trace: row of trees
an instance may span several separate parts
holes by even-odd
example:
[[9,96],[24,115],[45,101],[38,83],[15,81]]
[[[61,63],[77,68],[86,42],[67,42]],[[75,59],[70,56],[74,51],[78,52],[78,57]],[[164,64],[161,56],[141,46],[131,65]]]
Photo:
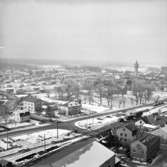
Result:
[[141,104],[142,102],[145,103],[150,101],[152,96],[152,93],[154,89],[154,85],[144,80],[135,80],[132,86],[133,95],[135,96],[136,104]]
[[[95,97],[99,99],[99,105],[101,105],[103,99],[106,99],[108,106],[112,107],[113,101],[114,101],[116,96],[119,96],[121,100],[120,99],[120,103],[125,103],[125,96],[128,90],[132,91],[134,99],[133,97],[131,100],[135,101],[136,104],[146,103],[150,101],[152,96],[152,93],[154,89],[154,85],[147,82],[148,81],[135,79],[133,80],[122,80],[118,80],[110,79],[110,80],[102,78],[97,78],[94,80],[85,80],[81,83],[71,79],[69,80],[65,80],[62,87],[55,88],[57,93],[58,93],[59,99],[64,100],[70,100],[71,97],[79,98],[81,94],[86,96],[88,101],[90,104],[95,101],[94,100],[94,96]],[[85,92],[80,91],[85,89]]]

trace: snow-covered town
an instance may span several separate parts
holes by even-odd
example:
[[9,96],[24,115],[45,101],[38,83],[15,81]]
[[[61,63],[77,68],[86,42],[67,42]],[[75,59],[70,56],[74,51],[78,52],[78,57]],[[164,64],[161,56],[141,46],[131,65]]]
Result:
[[167,167],[167,63],[166,59],[167,51],[167,0],[0,0],[0,167]]
[[[16,67],[12,64],[1,68],[0,101],[0,109],[1,113],[0,118],[1,123],[0,142],[0,158],[11,164],[18,166],[34,165],[37,161],[61,150],[68,149],[72,150],[73,146],[77,145],[77,149],[80,148],[79,144],[86,140],[85,146],[91,142],[100,143],[105,148],[109,149],[112,155],[111,159],[116,158],[114,161],[115,166],[121,166],[133,164],[134,166],[138,165],[140,161],[147,165],[152,163],[160,154],[162,148],[166,150],[167,146],[163,143],[167,140],[164,136],[167,120],[167,85],[155,84],[158,82],[166,81],[166,74],[162,68],[157,72],[156,76],[161,76],[161,80],[157,78],[157,80],[150,78],[148,79],[149,73],[142,73],[139,66],[135,62],[133,70],[127,76],[127,72],[119,71],[116,78],[113,78],[113,71],[97,67],[87,67],[81,66],[76,68],[71,66],[48,66],[49,69],[42,65],[27,65],[23,70],[21,64]],[[150,144],[156,141],[155,148],[152,145],[152,149],[156,149],[156,154],[144,155],[150,159],[141,156],[140,153],[132,153],[136,143],[142,142],[143,138],[148,138]],[[151,149],[149,145],[144,147]],[[100,74],[103,73],[103,78]],[[114,75],[116,72],[114,69]]]

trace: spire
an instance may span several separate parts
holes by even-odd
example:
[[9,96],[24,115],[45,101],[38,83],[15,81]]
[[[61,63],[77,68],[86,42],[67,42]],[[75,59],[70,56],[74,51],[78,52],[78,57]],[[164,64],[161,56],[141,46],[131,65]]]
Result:
[[136,75],[138,74],[139,64],[137,60],[136,61],[134,65],[134,68]]

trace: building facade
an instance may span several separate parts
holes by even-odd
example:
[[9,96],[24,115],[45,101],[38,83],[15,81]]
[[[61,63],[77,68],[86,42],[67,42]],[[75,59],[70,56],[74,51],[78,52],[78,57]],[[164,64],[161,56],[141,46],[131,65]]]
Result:
[[135,125],[131,124],[124,126],[118,128],[116,132],[116,134],[121,144],[125,145],[129,145],[130,143],[136,139],[137,131],[137,127],[136,129]]
[[67,104],[59,106],[58,109],[59,107],[59,114],[65,115],[68,116],[76,115],[81,113],[81,106],[82,108],[81,102],[77,101],[79,100],[76,100],[72,101],[67,103]]
[[132,158],[139,161],[146,162],[153,159],[157,154],[160,148],[160,138],[154,135],[149,134],[145,134],[139,139],[138,139],[131,143],[130,148],[130,154],[131,158]]
[[167,150],[167,126],[164,126],[166,127],[160,128],[151,132],[151,134],[152,134],[156,136],[160,137],[160,148],[164,150]]
[[18,110],[14,112],[13,115],[15,122],[17,122],[17,123],[30,121],[30,113],[31,112],[22,110]]
[[42,110],[42,104],[41,100],[36,98],[29,95],[27,96],[22,99],[21,100],[17,108],[21,110],[27,111],[31,113],[35,113],[37,111]]
[[23,101],[23,110],[29,111],[31,113],[35,113],[35,103],[30,101]]

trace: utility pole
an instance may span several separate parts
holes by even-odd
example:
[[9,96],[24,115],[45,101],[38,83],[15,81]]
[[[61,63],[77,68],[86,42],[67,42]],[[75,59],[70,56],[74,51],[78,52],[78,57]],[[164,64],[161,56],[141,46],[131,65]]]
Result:
[[45,132],[44,135],[44,152],[46,149],[46,141]]
[[59,138],[58,129],[58,119],[56,119],[56,123],[57,133],[57,140]]
[[8,128],[7,130],[7,151],[8,149]]

